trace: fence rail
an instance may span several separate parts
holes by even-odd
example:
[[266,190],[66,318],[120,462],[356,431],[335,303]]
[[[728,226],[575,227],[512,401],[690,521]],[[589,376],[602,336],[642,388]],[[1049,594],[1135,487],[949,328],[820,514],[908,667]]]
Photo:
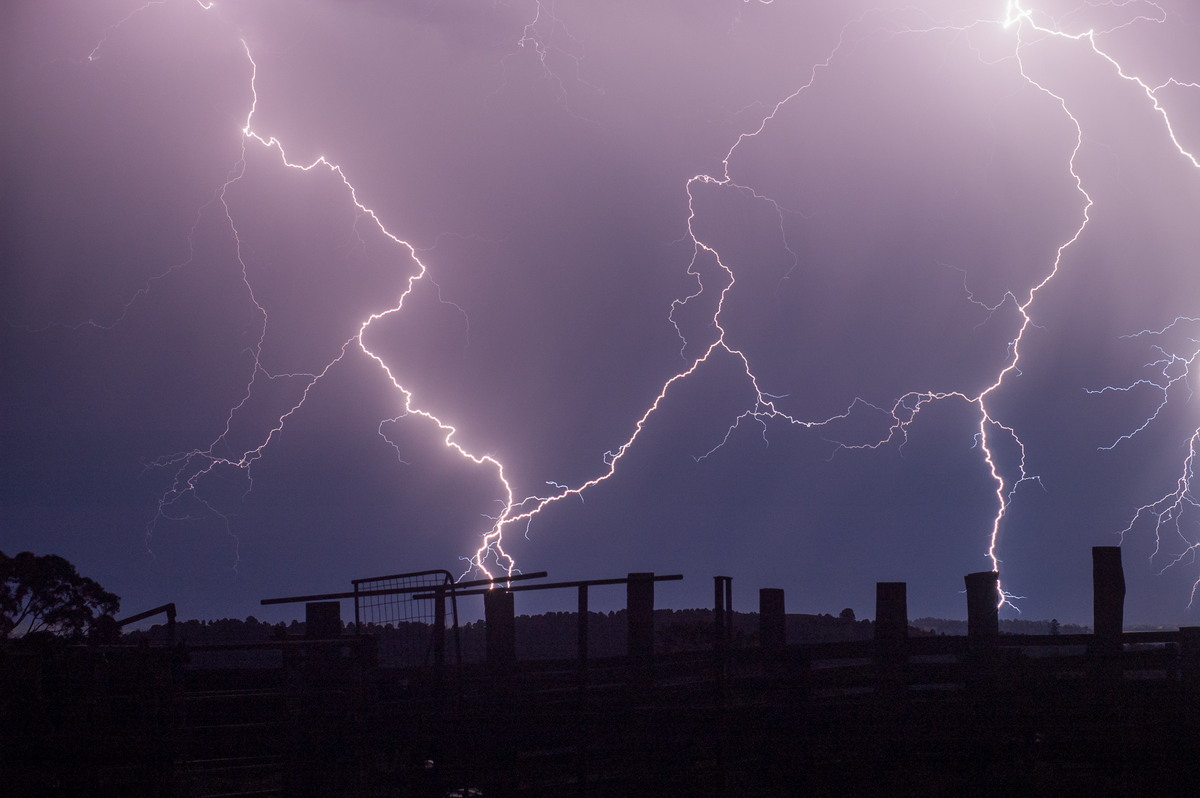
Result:
[[[733,580],[716,576],[710,645],[683,652],[659,650],[654,631],[654,587],[683,577],[640,572],[616,579],[536,584],[464,585],[403,583],[377,591],[378,578],[356,582],[357,595],[390,593],[438,603],[479,594],[484,600],[488,643],[482,662],[437,657],[407,668],[380,668],[375,639],[346,632],[328,616],[330,594],[295,598],[317,606],[307,636],[233,644],[76,648],[0,658],[0,677],[23,701],[7,708],[1,741],[11,763],[63,763],[56,777],[68,790],[101,787],[163,796],[233,794],[444,796],[469,784],[489,795],[537,796],[865,794],[886,783],[897,794],[1005,794],[1027,792],[1134,794],[1165,767],[1189,767],[1200,738],[1200,628],[1126,633],[1120,627],[1124,590],[1118,553],[1094,551],[1094,634],[1000,635],[996,574],[968,575],[966,636],[921,636],[908,626],[905,583],[880,583],[872,639],[837,642],[787,641],[782,590],[760,590],[757,642],[734,637]],[[578,598],[576,656],[561,659],[517,660],[515,601],[523,592],[574,588]],[[598,657],[589,642],[588,589],[625,585],[626,655]],[[230,654],[252,656],[272,654],[268,667],[197,667]],[[21,792],[39,789],[41,772],[6,774]],[[434,613],[413,625],[441,629],[455,616]],[[14,731],[39,725],[49,731],[32,742]]]

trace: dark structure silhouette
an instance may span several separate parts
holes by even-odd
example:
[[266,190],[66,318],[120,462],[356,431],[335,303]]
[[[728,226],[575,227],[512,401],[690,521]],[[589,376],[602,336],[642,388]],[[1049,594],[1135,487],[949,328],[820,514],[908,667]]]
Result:
[[78,640],[117,629],[113,619],[120,607],[120,598],[90,578],[80,575],[74,565],[64,558],[55,554],[37,555],[25,550],[11,557],[0,551],[0,640],[13,635],[23,636],[38,633],[69,637]]
[[[343,630],[338,601],[356,593],[292,597],[307,604],[305,631],[255,641],[157,646],[9,646],[0,657],[0,676],[12,695],[3,706],[3,780],[11,794],[205,795],[398,795],[437,798],[474,788],[486,796],[780,796],[846,794],[938,795],[1077,794],[1139,795],[1154,791],[1165,770],[1191,773],[1193,745],[1200,740],[1200,628],[1138,634],[1120,630],[1124,593],[1119,556],[1098,548],[1094,556],[1095,634],[999,634],[999,576],[993,572],[967,575],[967,636],[929,636],[909,627],[905,582],[878,583],[874,624],[829,617],[830,627],[867,635],[825,642],[788,638],[783,590],[761,589],[757,618],[734,613],[732,579],[715,577],[713,609],[697,616],[708,629],[691,648],[666,651],[659,644],[677,613],[654,611],[655,585],[681,576],[637,573],[614,579],[551,583],[511,579],[472,585],[395,583],[391,595],[444,605],[482,596],[488,636],[479,662],[430,656],[418,665],[381,665],[381,638],[352,632],[383,629],[360,621]],[[517,615],[520,593],[530,590],[574,590],[577,610],[536,620]],[[521,659],[520,629],[550,628],[550,621],[576,655],[559,659]],[[429,612],[432,623],[397,623],[387,632],[445,639],[456,612]],[[588,612],[590,590],[624,586],[628,608],[611,618]],[[625,640],[620,654],[597,656],[593,632],[624,622]]]
[[999,585],[999,574],[993,571],[968,574],[965,578],[967,598],[968,638],[972,647],[977,650],[994,649],[999,635],[999,608],[1001,601]]
[[759,639],[762,650],[778,654],[786,648],[786,619],[784,590],[777,588],[761,588],[759,592]]

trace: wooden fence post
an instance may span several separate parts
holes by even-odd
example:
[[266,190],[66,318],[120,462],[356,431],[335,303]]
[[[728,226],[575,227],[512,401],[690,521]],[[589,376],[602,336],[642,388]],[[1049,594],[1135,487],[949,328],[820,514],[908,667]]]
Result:
[[875,657],[879,670],[879,690],[889,692],[902,692],[905,688],[904,666],[907,660],[908,628],[906,582],[879,582],[876,586],[876,615],[874,625]]
[[507,590],[496,588],[484,593],[486,649],[486,659],[490,666],[506,669],[516,661],[514,594]]
[[1193,749],[1200,736],[1200,626],[1187,626],[1179,628],[1179,655],[1180,703],[1183,715],[1183,738],[1182,745],[1185,750]]
[[1193,696],[1200,686],[1200,626],[1181,626],[1179,630],[1180,679],[1186,691],[1191,691]]
[[759,592],[759,638],[760,646],[764,652],[773,655],[781,654],[786,646],[786,619],[784,590],[777,588],[761,588]]
[[992,652],[997,648],[999,635],[998,612],[1000,603],[999,576],[997,571],[971,573],[964,577],[967,595],[968,635],[968,647],[971,652],[977,653]]
[[316,639],[335,639],[341,636],[343,631],[340,613],[341,606],[339,601],[318,601],[305,603],[306,619],[306,638],[311,640]]
[[654,574],[645,572],[630,572],[626,583],[627,597],[627,654],[629,659],[631,674],[636,680],[649,680],[654,652],[654,633],[653,618],[654,596]]
[[905,582],[879,582],[876,586],[876,616],[874,626],[874,635],[876,640],[900,640],[907,639],[908,633],[907,602],[906,590],[907,586]]
[[1093,652],[1102,657],[1113,657],[1120,652],[1123,627],[1123,609],[1126,590],[1121,559],[1121,548],[1116,546],[1097,546],[1092,548],[1093,572],[1093,618],[1094,640]]
[[446,591],[444,586],[439,586],[436,591],[436,596],[434,600],[434,616],[432,634],[433,659],[440,678],[445,664],[446,618]]
[[1092,550],[1093,580],[1093,639],[1089,651],[1092,661],[1097,710],[1115,711],[1120,707],[1114,702],[1120,694],[1120,689],[1123,685],[1123,669],[1121,660],[1124,604],[1126,589],[1121,558],[1121,548],[1116,546],[1094,546]]
[[714,581],[714,648],[721,670],[725,671],[732,635],[732,578],[727,576],[715,576]]

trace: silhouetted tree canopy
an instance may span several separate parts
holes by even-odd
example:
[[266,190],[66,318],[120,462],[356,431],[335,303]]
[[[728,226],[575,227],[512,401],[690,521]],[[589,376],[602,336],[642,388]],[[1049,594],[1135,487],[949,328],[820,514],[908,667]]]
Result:
[[120,599],[92,579],[82,576],[67,559],[51,554],[38,556],[30,552],[23,552],[11,557],[0,551],[0,638],[45,632],[78,640],[93,630],[112,626],[113,616],[119,609]]

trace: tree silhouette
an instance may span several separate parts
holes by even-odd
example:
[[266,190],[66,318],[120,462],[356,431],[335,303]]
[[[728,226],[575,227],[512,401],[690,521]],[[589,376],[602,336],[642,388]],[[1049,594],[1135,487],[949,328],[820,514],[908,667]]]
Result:
[[54,554],[38,556],[30,552],[21,552],[12,558],[0,551],[0,639],[42,631],[79,640],[98,626],[103,627],[119,609],[120,599],[92,579],[81,576],[68,560]]

